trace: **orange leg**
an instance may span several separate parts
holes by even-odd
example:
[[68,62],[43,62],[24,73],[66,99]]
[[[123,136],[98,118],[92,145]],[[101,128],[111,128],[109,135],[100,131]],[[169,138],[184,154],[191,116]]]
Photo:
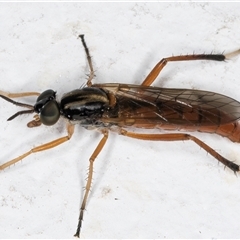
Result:
[[77,237],[81,236],[80,235],[80,231],[83,219],[83,214],[86,206],[87,200],[91,186],[92,182],[93,170],[93,164],[96,158],[101,151],[105,144],[108,138],[108,131],[106,130],[102,130],[103,136],[96,148],[91,156],[89,160],[90,161],[89,166],[89,171],[85,188],[85,192],[84,196],[80,210],[79,220],[78,223],[77,230],[74,236]]
[[[181,61],[203,60],[207,60],[224,61],[226,58],[226,56],[222,54],[202,54],[194,55],[195,54],[191,55],[173,56],[172,57],[164,58],[159,62],[156,65],[148,75],[141,85],[144,86],[150,86],[154,81],[160,73],[162,69],[166,66],[168,62]],[[237,55],[239,53],[238,51]],[[230,54],[229,55],[230,57]]]
[[29,151],[16,158],[5,163],[1,165],[0,166],[0,171],[20,161],[29,155],[33,153],[34,153],[46,150],[52,148],[53,148],[69,140],[73,134],[74,132],[74,125],[69,124],[68,123],[67,128],[68,135],[66,136],[55,140],[39,146],[33,148]]
[[145,140],[158,141],[176,141],[191,140],[194,142],[210,154],[215,158],[233,171],[234,173],[239,171],[240,170],[239,165],[236,164],[225,158],[218,153],[209,146],[197,138],[191,135],[183,133],[179,133],[161,134],[144,134],[129,132],[125,130],[121,129],[120,131],[119,129],[119,134],[129,137],[137,139]]
[[17,93],[13,93],[5,92],[0,90],[0,95],[2,95],[9,98],[16,98],[21,97],[34,96],[38,96],[41,94],[37,92],[27,92]]

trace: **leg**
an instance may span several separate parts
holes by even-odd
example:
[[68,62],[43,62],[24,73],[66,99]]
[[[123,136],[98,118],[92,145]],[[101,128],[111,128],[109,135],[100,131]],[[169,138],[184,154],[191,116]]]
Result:
[[94,71],[93,69],[91,57],[89,53],[89,50],[86,44],[84,37],[84,35],[79,35],[79,37],[80,37],[85,51],[87,58],[90,70],[89,78],[88,78],[87,82],[87,86],[89,86],[89,88],[92,84],[92,82],[91,82],[94,76]]
[[26,97],[29,96],[39,96],[40,94],[41,93],[35,92],[31,92],[15,93],[11,93],[5,92],[0,90],[0,95],[10,98]]
[[172,57],[164,58],[159,62],[157,64],[152,70],[146,78],[141,85],[146,86],[150,86],[154,81],[161,71],[166,65],[168,62],[181,61],[203,60],[207,60],[224,61],[226,58],[226,56],[222,54],[204,54],[194,55],[195,54],[191,55],[173,56]]
[[68,135],[66,136],[55,140],[39,146],[33,148],[29,151],[18,157],[12,160],[7,162],[4,164],[0,165],[0,171],[20,161],[29,155],[33,153],[34,153],[46,150],[52,148],[53,148],[69,140],[73,134],[74,132],[74,125],[72,125],[68,124],[67,129]]
[[142,134],[130,132],[122,129],[119,132],[119,134],[133,138],[138,139],[144,140],[159,141],[174,141],[191,140],[194,142],[210,154],[215,158],[222,163],[227,167],[231,169],[234,173],[239,171],[240,169],[238,165],[230,161],[219,154],[209,146],[197,138],[191,135],[183,133],[179,133],[161,134]]
[[81,236],[80,235],[80,231],[83,219],[83,214],[86,206],[87,200],[91,186],[92,182],[93,170],[93,164],[96,158],[101,151],[105,144],[108,138],[108,132],[109,131],[106,130],[102,131],[103,134],[104,135],[94,151],[92,155],[89,160],[90,161],[89,166],[89,171],[86,184],[84,197],[82,203],[80,210],[79,220],[78,223],[77,230],[74,236],[77,237]]

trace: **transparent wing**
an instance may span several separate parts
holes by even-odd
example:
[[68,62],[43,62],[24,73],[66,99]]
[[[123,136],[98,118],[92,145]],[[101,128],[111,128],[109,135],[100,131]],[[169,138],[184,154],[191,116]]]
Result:
[[134,123],[144,123],[154,124],[165,123],[179,125],[210,126],[216,125],[217,126],[234,122],[240,118],[240,102],[237,101],[231,98],[217,93],[199,90],[183,89],[174,89],[150,87],[126,84],[98,84],[93,86],[100,87],[111,93],[116,97],[118,106],[118,121],[125,118],[134,120]]

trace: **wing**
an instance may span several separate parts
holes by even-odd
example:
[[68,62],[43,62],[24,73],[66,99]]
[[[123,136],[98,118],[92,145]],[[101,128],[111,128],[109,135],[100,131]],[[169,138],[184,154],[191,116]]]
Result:
[[237,101],[231,98],[217,93],[199,90],[185,89],[174,89],[151,87],[147,87],[138,85],[122,84],[96,84],[95,86],[99,87],[112,94],[116,97],[118,108],[118,119],[129,119],[129,124],[131,121],[135,124],[140,124],[145,122],[145,124],[171,124],[181,126],[217,126],[234,122],[240,118],[240,102]]

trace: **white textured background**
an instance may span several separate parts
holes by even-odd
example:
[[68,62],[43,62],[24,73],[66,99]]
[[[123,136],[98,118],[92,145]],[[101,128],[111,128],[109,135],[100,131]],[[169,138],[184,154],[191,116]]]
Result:
[[[88,72],[85,55],[81,43],[76,37],[80,34],[84,34],[92,56],[96,74],[95,83],[116,82],[140,84],[153,67],[161,58],[181,54],[220,52],[236,50],[240,47],[240,3],[0,3],[0,89],[13,92],[30,91],[41,91],[51,88],[57,91],[60,97],[64,92],[83,86]],[[145,142],[110,134],[108,143],[96,161],[93,186],[84,219],[82,230],[82,238],[240,238],[239,224],[240,220],[240,179],[192,142]],[[0,173],[0,238],[72,238],[76,228],[80,203],[87,174],[88,159],[100,139],[98,132],[84,130],[79,126],[70,142],[54,149],[29,156],[23,161]],[[160,77],[154,84],[156,86],[203,89],[219,92],[240,100],[240,58],[225,62],[189,62],[171,63],[165,68]],[[0,160],[1,164],[23,153],[32,147],[63,136],[66,132],[62,121],[52,127],[27,128],[26,123],[31,120],[31,116],[21,116],[8,123],[6,119],[20,109],[0,99]],[[240,145],[216,135],[195,133],[195,135],[211,146],[224,156],[240,164]],[[25,102],[34,103],[34,98],[27,98]]]

